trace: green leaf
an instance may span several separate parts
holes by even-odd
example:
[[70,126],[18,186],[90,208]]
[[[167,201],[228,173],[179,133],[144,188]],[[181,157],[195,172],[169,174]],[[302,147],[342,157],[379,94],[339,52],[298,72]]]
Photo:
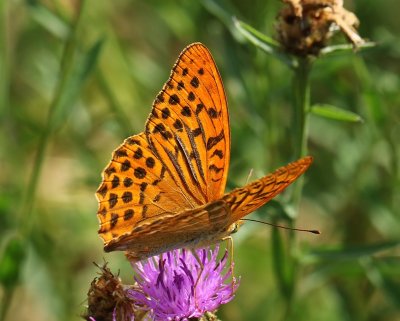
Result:
[[21,239],[17,237],[11,237],[7,242],[0,260],[0,282],[5,288],[10,289],[16,286],[19,280],[21,269],[23,265],[22,263],[25,258],[25,249],[26,247]]
[[51,114],[51,118],[49,124],[52,130],[57,129],[66,119],[72,105],[78,97],[86,81],[91,74],[97,64],[98,59],[100,55],[101,49],[104,42],[103,37],[97,41],[85,52],[79,55],[75,61],[74,66],[70,72],[66,77],[61,85],[60,91],[56,101],[56,106],[54,106],[54,113]]
[[235,7],[228,1],[203,0],[201,2],[206,9],[226,25],[228,28],[233,34],[236,37],[238,33],[236,29],[234,28],[234,24],[232,20],[232,16],[236,11],[239,15],[239,13]]
[[63,20],[58,16],[37,1],[28,1],[27,3],[31,15],[34,20],[40,24],[47,30],[57,37],[61,39],[66,39],[68,35],[70,30],[70,26]]
[[310,255],[320,260],[351,260],[374,255],[400,246],[400,241],[392,241],[388,242],[363,246],[354,247],[341,249],[322,250],[312,251]]
[[311,113],[321,117],[340,121],[355,122],[363,122],[363,119],[357,114],[347,110],[345,110],[335,106],[326,104],[320,104],[316,105],[311,106]]
[[377,260],[373,260],[370,258],[365,258],[361,260],[361,265],[364,269],[370,281],[377,287],[382,289],[386,295],[388,299],[392,301],[395,306],[400,306],[400,283],[397,278],[396,282],[393,278],[392,278],[384,273],[379,267]]
[[320,56],[326,56],[331,55],[337,53],[343,53],[350,52],[355,53],[353,52],[358,51],[374,47],[377,45],[373,42],[365,42],[365,43],[358,45],[356,49],[352,44],[346,44],[334,45],[323,48],[320,52]]
[[271,55],[277,58],[283,62],[288,66],[293,68],[297,66],[297,61],[292,57],[283,53],[280,49],[279,43],[255,29],[249,25],[241,21],[234,17],[233,19],[235,27],[239,30],[242,35],[258,48]]
[[269,51],[277,50],[280,48],[279,43],[273,39],[260,32],[249,25],[241,21],[234,17],[233,16],[233,21],[235,25],[245,36],[247,35],[252,36],[266,44],[266,49],[267,47]]

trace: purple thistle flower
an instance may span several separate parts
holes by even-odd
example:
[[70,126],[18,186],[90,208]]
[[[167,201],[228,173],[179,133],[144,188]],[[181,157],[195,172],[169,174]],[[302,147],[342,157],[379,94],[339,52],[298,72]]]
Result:
[[128,297],[134,301],[136,306],[149,311],[148,318],[155,321],[170,320],[183,321],[195,317],[201,317],[204,313],[216,310],[219,306],[232,300],[239,284],[232,278],[232,270],[227,267],[227,251],[222,259],[218,260],[219,245],[214,248],[195,250],[197,257],[190,251],[183,249],[174,250],[146,260],[132,264],[136,275],[135,279],[137,283],[135,288],[127,291]]

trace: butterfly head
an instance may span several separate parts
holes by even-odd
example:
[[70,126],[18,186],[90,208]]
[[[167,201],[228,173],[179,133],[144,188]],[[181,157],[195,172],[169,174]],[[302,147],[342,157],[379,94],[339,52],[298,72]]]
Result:
[[229,231],[230,229],[230,234],[232,234],[236,233],[239,229],[245,222],[243,220],[239,220],[230,225]]

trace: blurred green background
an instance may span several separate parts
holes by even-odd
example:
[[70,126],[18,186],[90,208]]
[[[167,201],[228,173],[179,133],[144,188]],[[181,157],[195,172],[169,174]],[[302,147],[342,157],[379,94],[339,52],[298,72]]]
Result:
[[[100,173],[110,159],[111,152],[129,135],[142,131],[153,100],[167,78],[174,61],[185,46],[196,41],[203,42],[212,52],[221,73],[227,94],[231,119],[232,141],[231,161],[228,188],[244,184],[251,169],[254,179],[293,159],[292,72],[280,62],[251,45],[234,28],[231,21],[232,14],[270,36],[275,36],[275,18],[281,6],[280,1],[166,1],[160,0],[138,1],[86,1],[83,10],[81,1],[55,0],[42,1],[4,0],[0,2],[0,263],[0,292],[4,320],[78,320],[85,309],[85,295],[98,270],[92,263],[107,260],[115,273],[120,269],[124,283],[134,282],[130,267],[122,252],[105,254],[98,236],[97,205],[94,194],[100,182]],[[400,320],[400,184],[399,171],[400,143],[400,44],[399,1],[356,0],[344,2],[360,19],[360,35],[377,43],[375,48],[356,53],[350,52],[319,59],[315,64],[311,76],[311,102],[335,105],[359,114],[364,123],[334,121],[314,116],[310,118],[309,152],[316,160],[307,173],[297,226],[322,230],[322,236],[298,234],[296,244],[287,245],[287,233],[278,231],[284,249],[296,258],[297,279],[290,320],[378,320],[391,321]],[[287,312],[287,301],[282,294],[276,272],[276,258],[272,252],[271,228],[248,222],[235,237],[235,274],[241,276],[241,285],[234,300],[219,310],[221,320],[283,320]],[[255,217],[269,220],[274,208],[266,205]]]

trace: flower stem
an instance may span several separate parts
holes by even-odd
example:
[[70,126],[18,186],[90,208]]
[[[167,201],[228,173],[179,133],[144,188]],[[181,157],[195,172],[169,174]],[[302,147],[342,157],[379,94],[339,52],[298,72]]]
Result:
[[[293,92],[294,122],[294,135],[293,139],[294,143],[294,159],[298,159],[307,155],[308,148],[307,148],[309,115],[310,107],[310,92],[309,77],[311,69],[311,60],[308,58],[300,58],[298,66],[294,69],[293,86]],[[294,188],[291,205],[292,204],[295,210],[294,213],[298,212],[299,205],[301,197],[304,180],[304,176],[301,176],[297,181]]]
[[311,64],[310,59],[304,58],[299,61],[299,65],[295,70],[293,82],[294,95],[295,125],[295,139],[296,143],[295,147],[296,157],[302,157],[306,155],[307,151],[308,118],[308,114],[310,109],[310,95],[309,76],[311,68]]
[[[310,102],[310,92],[309,77],[311,69],[311,61],[307,58],[300,58],[298,66],[294,69],[293,82],[293,94],[294,122],[293,126],[294,132],[293,142],[295,143],[294,150],[294,159],[297,159],[306,156],[308,148],[307,148]],[[289,276],[288,280],[292,283],[288,288],[291,292],[286,296],[287,300],[287,306],[285,319],[290,321],[291,317],[292,305],[294,301],[294,295],[296,287],[297,271],[298,263],[293,255],[293,250],[296,244],[296,233],[292,232],[288,236],[288,240],[287,244],[288,248],[288,260],[287,260]],[[294,226],[294,220],[298,213],[299,209],[304,181],[304,176],[301,176],[295,183],[293,192],[290,203],[293,207],[294,211],[292,211],[293,215],[291,225]]]

